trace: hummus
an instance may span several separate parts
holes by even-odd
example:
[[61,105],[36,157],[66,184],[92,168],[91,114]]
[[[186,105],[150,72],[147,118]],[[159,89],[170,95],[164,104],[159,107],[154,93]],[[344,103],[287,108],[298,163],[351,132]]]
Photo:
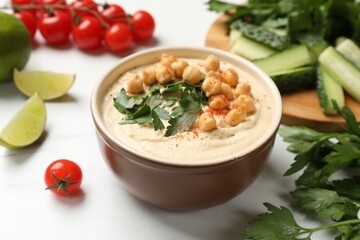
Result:
[[[133,69],[121,75],[118,80],[110,88],[103,101],[101,108],[101,116],[106,126],[110,132],[121,144],[143,156],[153,160],[172,164],[189,165],[199,164],[201,162],[213,163],[232,159],[238,156],[262,137],[269,127],[274,114],[268,94],[259,82],[243,70],[235,66],[225,62],[220,62],[220,72],[230,67],[236,71],[239,77],[239,81],[248,83],[251,87],[251,94],[255,103],[256,111],[246,117],[246,119],[236,126],[229,126],[221,115],[213,115],[217,123],[217,128],[210,132],[205,132],[197,129],[167,137],[164,136],[166,129],[155,131],[151,124],[119,124],[124,118],[124,114],[120,113],[114,106],[114,99],[122,88],[126,88],[128,79],[151,65],[141,66]],[[184,59],[190,64],[201,67],[201,63],[204,59]],[[204,107],[205,112],[209,107]],[[200,69],[205,72],[204,68]]]

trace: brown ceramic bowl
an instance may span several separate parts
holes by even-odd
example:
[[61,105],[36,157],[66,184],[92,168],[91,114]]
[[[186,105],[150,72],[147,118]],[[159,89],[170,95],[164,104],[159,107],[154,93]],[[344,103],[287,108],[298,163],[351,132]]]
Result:
[[[96,83],[91,98],[91,107],[92,117],[95,124],[99,147],[103,157],[113,171],[120,179],[125,189],[138,198],[146,202],[161,208],[178,211],[186,211],[206,208],[226,202],[245,190],[257,177],[261,172],[271,152],[281,117],[281,97],[274,83],[266,74],[249,61],[220,50],[201,47],[167,47],[163,48],[156,48],[131,55],[123,59],[108,71],[103,78]],[[260,83],[268,92],[270,104],[273,111],[273,116],[268,127],[259,139],[246,149],[239,150],[239,154],[230,156],[225,155],[219,161],[207,161],[197,164],[186,164],[166,163],[139,153],[135,148],[131,148],[112,135],[102,119],[101,110],[102,102],[111,85],[125,72],[137,66],[158,62],[161,54],[166,52],[178,57],[197,58],[204,59],[210,54],[216,55],[221,61],[229,62],[243,69]]]

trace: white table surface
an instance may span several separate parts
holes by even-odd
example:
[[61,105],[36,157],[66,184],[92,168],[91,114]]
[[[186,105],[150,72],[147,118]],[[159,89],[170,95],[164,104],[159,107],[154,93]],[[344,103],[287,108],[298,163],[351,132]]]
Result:
[[[19,150],[0,149],[0,240],[24,239],[31,240],[49,239],[53,240],[74,239],[94,240],[103,239],[109,240],[116,239],[205,239],[209,240],[242,239],[241,232],[247,225],[248,221],[264,211],[263,202],[270,202],[275,205],[292,208],[291,199],[288,192],[294,189],[294,177],[282,177],[293,161],[293,155],[285,150],[287,146],[278,135],[271,157],[259,177],[247,190],[227,203],[209,209],[192,212],[179,213],[162,210],[138,201],[122,188],[120,183],[102,159],[95,137],[95,129],[91,118],[89,101],[94,84],[108,69],[122,58],[105,51],[86,53],[79,50],[73,45],[57,49],[47,46],[39,34],[35,35],[39,46],[33,50],[26,69],[76,73],[77,78],[68,95],[56,101],[46,102],[47,113],[46,134],[42,142],[27,148]],[[136,47],[134,51],[160,46],[204,46],[205,36],[207,31],[218,15],[207,10],[206,1],[182,0],[175,1],[161,0],[122,0],[121,5],[130,13],[143,9],[152,13],[156,21],[156,28],[153,41],[145,45]],[[60,158],[68,158],[78,163],[81,167],[84,175],[82,188],[84,196],[76,198],[60,198],[46,190],[43,178],[46,167],[53,161]],[[12,82],[0,84],[0,129],[8,122],[11,117],[24,103],[26,99],[15,87]],[[296,219],[305,226],[310,227],[317,223],[297,212]],[[5,0],[0,0],[1,7],[5,5]]]

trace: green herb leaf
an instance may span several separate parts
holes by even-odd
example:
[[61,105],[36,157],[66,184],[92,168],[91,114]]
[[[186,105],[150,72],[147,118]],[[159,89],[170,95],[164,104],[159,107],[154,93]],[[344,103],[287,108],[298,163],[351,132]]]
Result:
[[296,222],[293,215],[289,209],[284,207],[277,208],[273,205],[269,203],[263,203],[267,209],[269,211],[265,213],[258,216],[258,218],[254,219],[249,222],[250,226],[246,229],[244,233],[245,239],[262,240],[268,240],[291,239],[295,239],[296,236],[299,236],[304,229],[300,226]]
[[200,114],[200,112],[198,111],[195,111],[191,112],[186,112],[180,116],[176,118],[172,118],[169,122],[170,124],[167,128],[167,130],[165,134],[165,136],[172,136],[178,133],[184,132],[189,130],[191,127],[193,123]]

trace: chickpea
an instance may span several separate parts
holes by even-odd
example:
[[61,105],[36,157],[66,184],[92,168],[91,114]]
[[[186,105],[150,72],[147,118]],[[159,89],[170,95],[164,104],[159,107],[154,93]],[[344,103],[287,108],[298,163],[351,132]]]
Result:
[[178,60],[176,61],[171,64],[171,68],[174,72],[176,77],[180,78],[181,76],[182,78],[183,73],[185,68],[189,65],[187,61],[183,60]]
[[210,132],[216,129],[216,121],[212,114],[208,112],[205,112],[199,117],[198,122],[199,129],[205,132]]
[[156,75],[157,81],[161,84],[166,84],[170,82],[174,79],[174,72],[169,68],[165,66],[161,65],[156,68]]
[[211,77],[219,80],[222,81],[222,74],[218,71],[210,71],[206,73],[206,77]]
[[238,83],[236,87],[234,93],[235,91],[235,96],[237,97],[241,95],[246,95],[251,96],[251,86],[249,84],[242,82],[240,83]]
[[215,71],[219,70],[220,64],[220,63],[217,57],[213,55],[209,55],[203,62],[203,64],[202,64],[205,69],[206,72],[210,71],[212,71],[210,70]]
[[149,86],[155,84],[157,81],[156,75],[156,71],[155,68],[148,68],[144,70],[143,70],[141,74],[140,73],[140,77],[145,85]]
[[241,95],[237,97],[234,104],[236,108],[239,108],[245,110],[247,114],[251,114],[255,112],[256,110],[255,102],[250,96],[246,95]]
[[223,82],[227,83],[228,84],[232,87],[234,88],[236,87],[238,83],[239,77],[237,73],[234,69],[230,68],[229,68],[222,72],[222,76]]
[[228,113],[225,118],[225,121],[232,126],[236,126],[240,123],[244,121],[246,119],[247,115],[246,111],[242,109],[235,108],[228,112]]
[[138,74],[134,75],[130,78],[127,81],[127,92],[132,94],[136,94],[143,93],[144,91],[143,82],[141,78],[140,78]]
[[201,80],[203,75],[201,71],[196,67],[192,65],[190,65],[185,68],[182,76],[184,80],[186,80],[191,84],[198,84]]
[[212,96],[209,100],[209,106],[211,109],[218,110],[222,109],[227,107],[229,103],[227,99],[224,95],[215,95],[217,96]]
[[229,101],[233,100],[235,97],[234,98],[234,93],[232,87],[226,83],[222,83],[221,86],[221,94],[225,96]]
[[172,63],[176,61],[176,57],[172,55],[167,53],[163,53],[161,56],[161,57],[160,61],[161,65],[165,66],[169,68],[171,67]]
[[205,92],[206,96],[210,96],[219,94],[221,91],[221,86],[222,82],[220,80],[210,77],[206,77],[203,83],[202,84],[202,88]]

